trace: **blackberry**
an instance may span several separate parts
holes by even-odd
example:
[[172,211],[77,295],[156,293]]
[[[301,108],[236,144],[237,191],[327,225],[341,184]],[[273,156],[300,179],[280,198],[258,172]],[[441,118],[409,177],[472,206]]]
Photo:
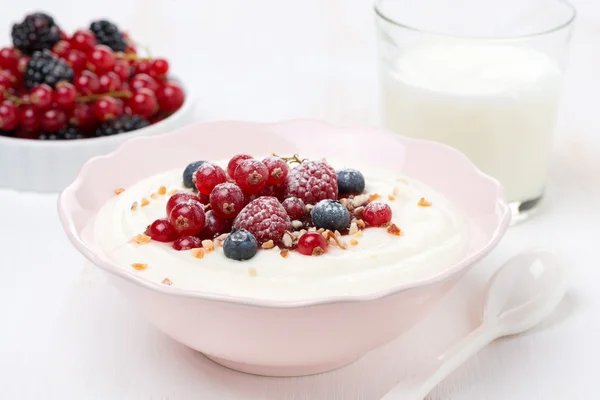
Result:
[[14,24],[12,28],[12,36],[13,46],[24,53],[29,55],[37,51],[47,49],[51,49],[61,38],[61,30],[52,17],[43,13],[35,13],[26,16],[23,22],[19,24]]
[[28,64],[24,77],[25,88],[32,89],[35,85],[46,84],[54,88],[58,82],[63,81],[72,82],[74,78],[74,73],[70,66],[63,60],[54,55],[50,50],[43,50],[34,52]]
[[75,127],[70,126],[60,130],[56,132],[45,132],[40,135],[38,139],[41,140],[55,141],[56,140],[68,140],[83,139],[87,137],[82,133]]
[[141,117],[136,115],[132,116],[124,115],[114,119],[106,122],[101,125],[96,129],[95,136],[100,137],[109,136],[121,133],[128,132],[143,128],[149,125],[149,121]]
[[114,51],[124,52],[127,46],[127,43],[123,35],[115,24],[105,20],[97,20],[99,21],[92,22],[90,26],[90,30],[94,35],[98,43],[108,46]]

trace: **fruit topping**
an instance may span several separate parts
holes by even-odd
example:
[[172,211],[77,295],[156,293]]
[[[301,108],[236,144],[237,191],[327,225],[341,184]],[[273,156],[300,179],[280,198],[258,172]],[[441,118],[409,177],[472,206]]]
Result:
[[338,194],[359,194],[363,192],[365,188],[365,181],[364,177],[361,172],[355,169],[345,168],[338,171],[337,172]]
[[288,174],[288,165],[284,160],[279,157],[275,156],[271,156],[263,160],[263,164],[267,167],[268,171],[268,185],[276,185],[284,182]]
[[299,238],[297,249],[301,254],[311,256],[318,256],[326,252],[328,246],[327,242],[321,233],[315,232],[308,232],[303,235]]
[[106,20],[99,20],[91,23],[89,28],[95,37],[96,40],[99,44],[106,45],[114,51],[124,52],[127,47],[127,43],[123,35],[115,24]]
[[198,237],[192,236],[185,236],[175,240],[172,246],[177,251],[193,249],[194,248],[198,248],[202,247],[202,241]]
[[128,132],[143,128],[149,125],[149,121],[139,116],[123,115],[112,120],[105,122],[96,129],[95,134],[96,137],[100,137],[113,135],[121,133]]
[[231,234],[228,235],[223,244],[223,249],[225,256],[231,259],[241,261],[251,259],[257,253],[258,247],[256,238],[248,231],[244,229],[234,229]]
[[194,201],[199,201],[198,197],[193,193],[185,192],[179,192],[172,195],[167,202],[166,207],[166,212],[168,216],[177,204],[193,200]]
[[243,208],[234,221],[234,227],[238,229],[245,229],[254,235],[259,244],[272,240],[277,243],[281,240],[286,230],[291,230],[291,223],[288,215],[283,207],[275,197],[259,197],[251,202]]
[[315,204],[320,201],[326,199],[337,199],[338,188],[337,183],[337,179],[335,171],[330,165],[323,161],[306,161],[298,166],[290,170],[287,178],[285,182],[284,197],[297,197],[304,201],[305,204]]
[[391,208],[387,204],[379,202],[371,202],[366,206],[362,215],[362,218],[367,225],[374,227],[386,226],[390,223],[392,216],[392,212]]
[[239,164],[245,160],[252,159],[253,157],[249,155],[245,154],[238,154],[233,157],[228,163],[227,168],[227,174],[233,179],[235,172],[236,169]]
[[169,215],[169,221],[178,233],[180,235],[196,235],[201,232],[205,225],[205,215],[203,206],[197,201],[190,200],[190,201],[183,202],[175,205]]
[[334,200],[322,200],[318,203],[317,203],[311,211],[311,215],[312,221],[316,228],[321,228],[333,231],[341,231],[347,229],[350,223],[350,214],[347,208],[341,202]]
[[226,182],[226,178],[225,171],[221,167],[211,163],[206,162],[199,167],[193,175],[193,180],[195,183],[196,187],[200,193],[206,195],[210,195],[213,189],[219,184]]
[[234,184],[226,182],[215,186],[210,195],[210,204],[214,212],[218,217],[226,219],[231,219],[238,215],[244,206],[245,204],[245,198],[244,194],[240,188]]
[[49,50],[43,50],[34,52],[29,62],[24,75],[24,84],[26,88],[31,89],[35,86],[42,84],[46,84],[52,88],[55,88],[58,82],[63,81],[72,82],[74,78],[74,74],[73,70],[65,60],[59,58]]
[[86,136],[75,127],[70,126],[61,129],[55,132],[47,132],[43,133],[39,136],[39,140],[47,140],[51,141],[58,140],[70,140],[81,139]]
[[289,197],[282,202],[282,205],[286,211],[291,220],[301,220],[306,214],[306,207],[303,201],[296,197]]
[[226,219],[218,217],[213,210],[209,210],[206,214],[206,226],[200,234],[200,238],[205,239],[213,239],[223,234],[229,233],[232,229],[233,219]]
[[167,219],[158,219],[148,226],[145,232],[146,235],[150,236],[153,240],[161,242],[171,242],[177,239],[178,234],[174,227],[170,223]]
[[268,179],[269,172],[266,166],[260,161],[253,159],[248,159],[240,162],[236,168],[233,177],[237,185],[241,188],[244,193],[249,194],[257,193],[266,187]]
[[36,51],[47,49],[51,49],[61,38],[61,33],[60,29],[51,16],[43,13],[35,13],[26,16],[22,23],[14,24],[12,28],[12,36],[13,46],[26,54],[31,54]]
[[193,179],[193,175],[201,165],[205,163],[205,161],[196,161],[189,164],[188,165],[184,170],[183,175],[183,185],[187,188],[192,188],[195,190],[197,190],[195,183]]

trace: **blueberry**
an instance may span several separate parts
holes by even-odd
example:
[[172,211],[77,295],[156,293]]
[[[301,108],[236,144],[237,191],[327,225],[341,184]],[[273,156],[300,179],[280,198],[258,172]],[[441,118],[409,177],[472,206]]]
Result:
[[333,231],[337,230],[340,231],[346,229],[350,222],[350,214],[347,208],[338,201],[332,200],[322,200],[314,206],[311,212],[312,221],[317,228],[327,229]]
[[206,162],[207,161],[197,161],[189,164],[185,169],[183,173],[183,183],[185,187],[194,189],[196,188],[195,184],[193,180],[193,175],[200,166]]
[[363,192],[365,188],[365,181],[364,177],[361,172],[356,169],[347,168],[337,171],[338,193],[341,194],[358,194]]
[[233,228],[232,232],[228,235],[223,244],[223,248],[225,256],[231,259],[241,261],[251,259],[257,252],[257,242],[255,238],[251,233],[244,229],[237,230],[236,228]]

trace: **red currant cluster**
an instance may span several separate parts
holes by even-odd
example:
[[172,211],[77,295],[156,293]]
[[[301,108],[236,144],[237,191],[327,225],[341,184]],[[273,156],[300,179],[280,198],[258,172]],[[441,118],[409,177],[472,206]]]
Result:
[[[43,50],[45,57],[55,57],[57,62],[64,61],[72,71],[69,76],[73,79],[63,79],[52,85],[46,83],[29,85],[28,74],[35,80],[36,57],[41,51],[28,55],[13,46],[0,49],[0,135],[31,139],[43,139],[52,134],[55,139],[79,138],[109,135],[139,128],[168,117],[182,106],[185,96],[181,87],[175,82],[168,79],[169,63],[161,58],[139,57],[134,43],[123,33],[127,45],[124,51],[113,51],[110,47],[98,43],[96,36],[90,30],[77,30],[70,38],[61,31],[61,40],[55,43],[50,50]],[[144,119],[144,124],[129,124],[129,128],[111,129],[102,129],[102,125],[123,116],[137,116],[136,120]],[[76,137],[55,136],[66,129],[76,130]]]

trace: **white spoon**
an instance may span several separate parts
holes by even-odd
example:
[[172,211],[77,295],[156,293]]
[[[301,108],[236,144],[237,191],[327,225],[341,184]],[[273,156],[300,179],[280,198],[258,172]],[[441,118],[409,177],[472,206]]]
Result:
[[561,301],[567,289],[567,269],[550,252],[542,250],[531,250],[518,255],[507,262],[492,276],[486,288],[482,320],[480,326],[441,355],[421,366],[412,376],[401,382],[385,395],[382,400],[422,400],[439,383],[458,367],[491,342],[498,338],[523,332],[533,327],[549,315]]

